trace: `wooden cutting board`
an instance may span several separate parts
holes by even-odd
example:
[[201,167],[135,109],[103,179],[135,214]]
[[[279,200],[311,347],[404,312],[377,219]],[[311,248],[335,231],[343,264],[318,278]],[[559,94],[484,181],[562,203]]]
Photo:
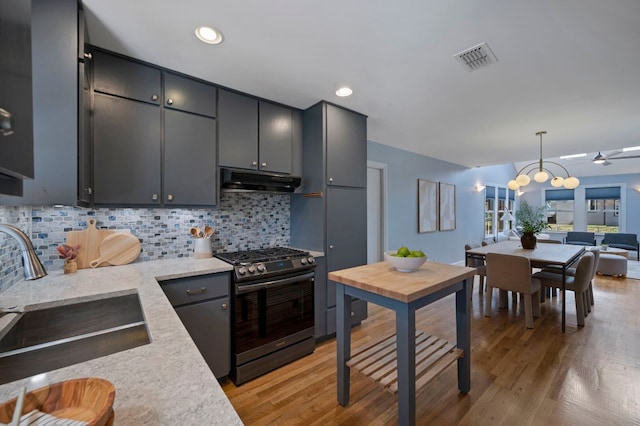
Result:
[[96,228],[96,219],[87,219],[87,229],[80,231],[68,231],[66,234],[66,244],[72,246],[80,246],[76,260],[79,269],[89,268],[90,261],[99,257],[100,255],[100,246],[103,240],[110,235],[115,233],[115,230],[100,230]]
[[93,269],[103,263],[111,265],[122,265],[127,264],[133,261],[139,256],[141,249],[141,244],[137,237],[128,233],[114,233],[105,238],[100,245],[99,252],[99,256],[90,262],[90,265]]

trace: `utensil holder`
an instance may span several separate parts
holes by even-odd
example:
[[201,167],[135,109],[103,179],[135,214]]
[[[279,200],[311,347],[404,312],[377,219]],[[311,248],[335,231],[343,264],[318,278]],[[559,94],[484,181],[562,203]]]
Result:
[[211,242],[210,238],[195,238],[194,254],[194,258],[198,259],[211,258],[212,254]]

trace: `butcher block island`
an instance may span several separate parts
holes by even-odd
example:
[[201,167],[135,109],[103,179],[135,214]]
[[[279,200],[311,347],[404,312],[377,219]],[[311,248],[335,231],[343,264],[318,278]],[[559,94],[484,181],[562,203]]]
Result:
[[[400,425],[415,425],[415,400],[416,388],[424,385],[457,360],[459,390],[466,395],[470,388],[470,303],[472,282],[475,272],[474,268],[427,262],[414,272],[399,272],[387,262],[378,263],[330,272],[328,278],[336,282],[337,305],[337,355],[338,361],[337,382],[338,402],[345,407],[349,402],[350,368],[354,368],[374,380],[386,389],[398,394],[398,416]],[[396,333],[351,354],[350,324],[351,302],[352,296],[394,310],[396,314]],[[457,342],[453,344],[415,328],[415,314],[416,310],[445,297],[455,293]]]
[[[62,270],[52,270],[42,279],[18,282],[0,294],[1,306],[24,306],[26,311],[79,302],[104,299],[131,294],[138,294],[148,330],[151,343],[46,372],[37,383],[28,378],[13,381],[0,386],[0,402],[16,397],[23,386],[29,390],[75,378],[94,377],[106,379],[115,385],[115,425],[166,425],[170,424],[237,425],[243,424],[160,287],[157,280],[163,280],[209,274],[225,273],[231,270],[230,265],[215,258],[206,259],[183,258],[142,262],[122,266],[83,269],[73,274],[64,274]],[[0,336],[15,321],[19,314],[0,315]]]

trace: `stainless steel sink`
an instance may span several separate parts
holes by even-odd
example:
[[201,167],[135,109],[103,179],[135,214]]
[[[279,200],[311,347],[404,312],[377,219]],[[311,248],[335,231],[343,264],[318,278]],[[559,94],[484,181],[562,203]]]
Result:
[[149,336],[138,294],[132,294],[98,300],[71,304],[31,311],[20,314],[18,319],[0,339],[0,385],[5,383],[136,347],[150,342]]

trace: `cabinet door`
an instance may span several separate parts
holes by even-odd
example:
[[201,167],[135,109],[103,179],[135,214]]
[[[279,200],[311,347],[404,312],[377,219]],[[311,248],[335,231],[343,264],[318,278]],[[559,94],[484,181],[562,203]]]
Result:
[[33,135],[32,89],[31,32],[31,1],[1,1],[0,6],[0,107],[0,160],[0,173],[19,178],[34,178]]
[[292,113],[290,109],[273,104],[260,101],[259,106],[259,168],[263,170],[290,174],[292,169]]
[[230,370],[230,331],[229,298],[220,298],[196,304],[176,308],[175,310],[200,352],[217,379],[227,376]]
[[91,117],[91,93],[89,84],[90,80],[88,74],[88,70],[89,64],[79,62],[78,67],[78,183],[77,196],[80,204],[86,206],[92,202],[92,193],[91,172],[92,166],[91,157],[91,127],[90,123]]
[[100,92],[127,98],[160,105],[161,101],[161,71],[155,68],[99,51],[92,52],[94,67],[94,90]]
[[219,165],[247,169],[258,169],[258,101],[252,98],[223,90],[219,90],[218,109],[218,123]]
[[94,202],[100,204],[151,204],[160,204],[161,122],[160,108],[153,105],[95,93],[94,98]]
[[190,112],[212,117],[216,117],[216,87],[192,79],[167,72],[164,72],[164,107]]
[[164,125],[164,205],[215,205],[217,192],[216,181],[216,120],[212,118],[166,109]]
[[329,272],[337,270],[366,264],[367,259],[366,204],[366,188],[338,187],[328,187],[326,200],[327,228],[327,268]]
[[326,134],[327,140],[327,185],[334,185],[360,187],[366,187],[367,144],[366,123],[366,117],[362,115],[327,104],[326,108],[327,126]]

